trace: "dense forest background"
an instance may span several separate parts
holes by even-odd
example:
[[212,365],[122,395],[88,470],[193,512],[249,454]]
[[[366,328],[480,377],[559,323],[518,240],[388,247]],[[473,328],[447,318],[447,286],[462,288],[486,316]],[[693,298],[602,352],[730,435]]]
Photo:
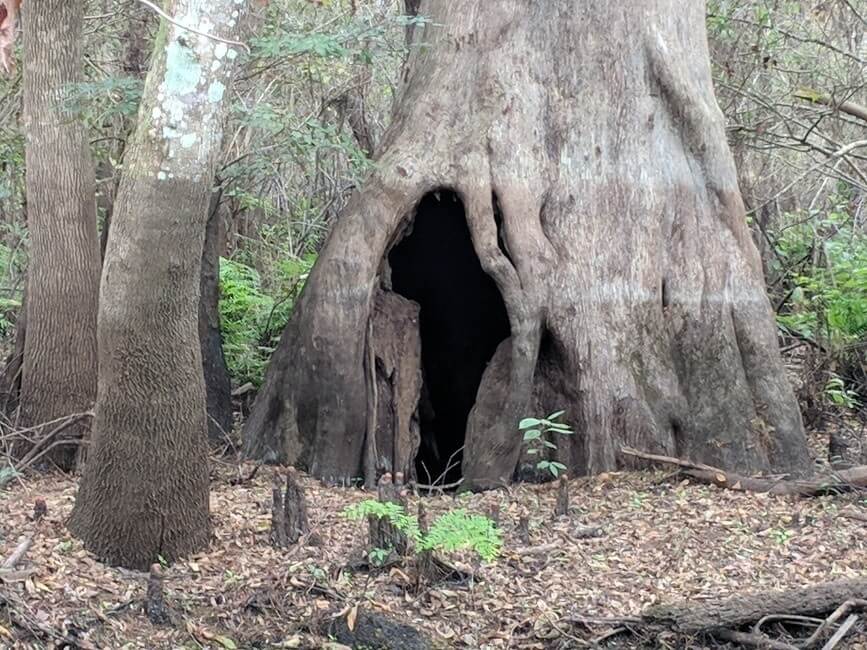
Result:
[[[803,366],[799,393],[809,422],[829,410],[855,411],[867,393],[867,228],[867,179],[864,166],[865,8],[847,0],[802,2],[734,0],[709,3],[708,21],[717,95],[728,122],[728,132],[753,233],[762,253],[768,286],[788,352]],[[369,159],[388,122],[404,58],[407,23],[400,1],[307,1],[272,0],[255,4],[250,51],[232,91],[230,120],[214,190],[220,209],[220,311],[223,347],[236,394],[247,395],[260,384],[269,357],[329,228],[369,165]],[[103,230],[110,218],[127,136],[133,127],[158,19],[152,11],[133,2],[88,2],[84,38],[86,81],[71,89],[65,99],[73,117],[87,122],[97,174],[99,224]],[[21,78],[19,73],[0,83],[0,149],[4,163],[0,176],[0,331],[10,343],[23,295],[28,259],[23,138],[18,123],[21,107]]]

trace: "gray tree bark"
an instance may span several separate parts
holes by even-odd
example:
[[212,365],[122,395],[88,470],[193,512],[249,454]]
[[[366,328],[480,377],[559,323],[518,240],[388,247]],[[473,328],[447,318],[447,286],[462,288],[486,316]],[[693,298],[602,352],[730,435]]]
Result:
[[[24,40],[23,68],[24,90],[23,96],[26,167],[27,221],[31,241],[27,285],[26,318],[20,391],[21,422],[27,427],[92,408],[96,392],[97,355],[96,322],[100,264],[96,219],[94,170],[85,126],[64,111],[65,96],[82,77],[82,20],[85,4],[78,0],[46,0],[22,5]],[[50,458],[63,469],[72,469],[75,459],[75,445],[58,447]],[[65,434],[77,438],[87,430],[87,421]]]
[[[201,262],[211,189],[220,152],[226,101],[237,51],[231,47],[164,23],[159,34],[140,109],[138,126],[127,151],[103,268],[98,327],[100,357],[98,391],[92,448],[69,525],[91,551],[109,563],[143,570],[161,556],[170,561],[205,547],[210,537],[205,393],[198,325]],[[166,9],[180,23],[223,38],[233,38],[247,3],[234,0],[171,0]]]
[[[496,286],[508,316],[508,333],[483,365],[466,425],[462,472],[467,487],[484,488],[510,481],[521,458],[520,418],[562,409],[577,435],[559,440],[556,456],[576,476],[625,466],[617,450],[624,444],[750,473],[764,470],[799,471],[807,465],[807,448],[798,406],[783,371],[758,255],[748,230],[721,114],[713,94],[702,1],[650,0],[639,5],[601,0],[491,3],[478,0],[426,0],[418,11],[430,18],[411,53],[406,84],[376,161],[376,170],[349,203],[324,248],[280,344],[244,431],[247,454],[306,466],[315,475],[340,482],[359,475],[369,425],[365,335],[376,292],[398,286],[391,259],[419,222],[416,207],[430,208],[430,193],[452,190],[461,204],[439,210],[462,210],[477,260]],[[425,323],[443,315],[421,299],[422,358],[425,354]],[[453,264],[452,248],[442,246],[439,258],[442,272]],[[457,280],[450,292],[467,291]]]

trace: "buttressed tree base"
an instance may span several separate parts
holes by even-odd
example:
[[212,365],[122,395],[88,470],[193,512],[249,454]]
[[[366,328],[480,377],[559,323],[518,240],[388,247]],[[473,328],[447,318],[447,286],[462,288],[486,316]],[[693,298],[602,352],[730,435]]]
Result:
[[438,475],[461,450],[464,484],[477,490],[510,481],[522,457],[519,419],[560,409],[577,434],[558,441],[555,457],[577,475],[622,467],[621,445],[751,473],[764,470],[796,472],[807,465],[806,443],[797,403],[784,374],[758,255],[749,232],[721,114],[713,93],[702,2],[651,0],[638,4],[596,0],[539,2],[464,0],[428,0],[419,7],[427,22],[418,29],[393,123],[380,146],[374,173],[345,209],[320,256],[275,355],[244,435],[248,455],[306,466],[314,475],[336,482],[385,471]]

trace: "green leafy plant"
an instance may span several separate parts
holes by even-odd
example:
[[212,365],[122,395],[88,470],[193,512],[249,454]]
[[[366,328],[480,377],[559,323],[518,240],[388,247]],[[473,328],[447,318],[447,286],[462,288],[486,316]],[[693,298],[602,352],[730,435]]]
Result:
[[777,528],[772,531],[772,535],[777,544],[784,545],[793,537],[793,531],[786,529],[781,528]]
[[232,260],[220,259],[220,297],[219,306],[224,353],[230,374],[236,383],[250,382],[260,385],[268,355],[261,349],[260,336],[266,320],[274,304],[273,299],[262,291],[260,276],[254,268]]
[[838,195],[829,200],[829,207],[823,211],[801,212],[784,215],[789,224],[783,228],[776,242],[776,255],[772,270],[776,274],[782,297],[775,299],[779,306],[777,319],[783,331],[808,344],[816,359],[816,380],[809,384],[814,387],[810,398],[833,407],[851,409],[859,407],[858,395],[867,396],[867,377],[863,366],[865,343],[867,339],[867,236],[853,218],[849,193],[839,187]]
[[[463,550],[474,551],[483,561],[492,561],[498,556],[502,546],[502,536],[492,520],[485,516],[470,513],[464,509],[456,509],[443,514],[434,521],[425,535],[420,531],[417,518],[406,513],[403,507],[398,504],[373,500],[366,500],[348,507],[344,511],[344,516],[356,520],[372,517],[385,519],[412,540],[416,552],[429,551],[437,551],[448,553]],[[375,562],[374,554],[384,549],[373,549],[368,556]]]
[[828,401],[837,406],[852,410],[858,408],[861,404],[855,391],[848,389],[843,379],[836,374],[832,374],[825,386],[824,391],[824,396]]
[[648,498],[648,494],[643,492],[636,492],[632,497],[630,501],[631,507],[635,509],[641,509]]
[[143,91],[143,81],[131,76],[110,76],[89,82],[82,82],[68,87],[64,100],[63,108],[72,116],[86,120],[93,125],[99,125],[116,116],[131,118],[135,117]]
[[[544,418],[525,418],[520,421],[519,428],[523,435],[523,441],[527,448],[527,453],[536,456],[542,456],[547,449],[557,450],[558,446],[550,438],[559,435],[570,435],[574,433],[567,424],[558,421],[565,411],[560,410]],[[556,477],[568,468],[561,463],[541,458],[536,465],[537,470],[546,471]]]
[[380,519],[384,519],[416,543],[421,543],[421,535],[416,518],[407,514],[401,505],[393,502],[381,502],[373,499],[363,501],[348,507],[344,511],[344,516],[356,520],[365,519],[372,516]]
[[380,567],[384,566],[393,549],[389,548],[373,548],[368,553],[368,557],[373,566]]
[[485,516],[469,513],[463,509],[455,509],[442,515],[433,522],[427,534],[421,541],[421,550],[436,550],[444,552],[451,552],[466,549],[472,550],[485,561],[491,561],[497,557],[502,547],[502,537],[491,519]]
[[261,384],[265,368],[279,336],[291,313],[298,295],[315,260],[314,254],[305,257],[283,260],[276,265],[270,281],[265,283],[256,269],[239,261],[220,258],[220,301],[219,305],[224,354],[229,371],[236,384],[250,382],[257,386]]

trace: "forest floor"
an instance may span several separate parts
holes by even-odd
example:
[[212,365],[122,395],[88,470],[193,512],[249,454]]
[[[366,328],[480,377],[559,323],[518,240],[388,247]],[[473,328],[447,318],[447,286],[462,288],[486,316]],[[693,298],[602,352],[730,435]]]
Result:
[[[304,476],[311,527],[319,537],[319,545],[301,544],[279,551],[269,545],[272,468],[263,467],[253,478],[234,485],[254,467],[215,462],[210,495],[215,539],[207,551],[165,569],[166,600],[173,613],[173,625],[153,626],[142,611],[148,574],[110,568],[96,561],[64,528],[75,496],[76,480],[62,476],[31,476],[0,493],[0,561],[12,553],[20,535],[33,535],[33,544],[21,565],[21,579],[0,585],[0,648],[80,647],[85,648],[328,648],[328,638],[319,632],[330,617],[359,610],[383,613],[425,631],[443,648],[578,648],[612,628],[577,624],[578,617],[633,617],[652,604],[691,601],[697,604],[748,592],[803,586],[846,577],[863,577],[867,569],[867,503],[864,493],[803,499],[729,491],[692,483],[662,472],[614,473],[570,481],[571,516],[553,518],[557,484],[523,485],[477,495],[424,497],[431,517],[458,506],[483,514],[498,506],[505,544],[499,559],[479,567],[468,558],[449,558],[459,566],[475,567],[472,582],[440,584],[415,593],[411,566],[395,566],[379,573],[353,572],[346,564],[366,543],[366,526],[343,516],[345,507],[370,496],[359,489],[326,488]],[[709,648],[700,638],[691,642],[655,637],[646,647]],[[516,528],[521,510],[530,511],[530,545],[520,543]],[[583,524],[601,527],[602,537],[576,540],[574,531]],[[638,647],[640,641],[613,638],[594,647]],[[44,498],[48,513],[37,523],[31,518],[36,499]],[[837,647],[867,649],[867,637],[854,636]],[[21,628],[21,620],[29,621],[32,635]],[[418,498],[409,495],[412,512]]]

